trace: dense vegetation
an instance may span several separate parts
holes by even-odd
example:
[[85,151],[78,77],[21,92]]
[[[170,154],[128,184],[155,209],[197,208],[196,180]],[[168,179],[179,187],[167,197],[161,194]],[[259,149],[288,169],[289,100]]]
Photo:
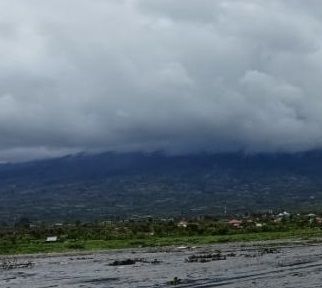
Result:
[[161,153],[147,154],[136,153],[122,154],[107,153],[98,155],[79,155],[27,163],[0,165],[0,220],[12,224],[17,219],[22,217],[49,222],[73,220],[91,221],[116,217],[129,218],[134,215],[171,216],[185,215],[189,216],[210,214],[216,216],[223,215],[226,206],[228,213],[242,214],[252,211],[264,212],[268,210],[319,211],[322,207],[322,152],[309,152],[311,153],[258,155],[228,154],[208,155],[204,154],[183,156],[166,156]]
[[[321,218],[314,216],[299,216],[281,217],[264,215],[253,217],[242,218],[240,226],[236,227],[227,221],[208,217],[186,221],[179,221],[179,219],[150,219],[99,222],[93,223],[83,223],[63,224],[57,223],[53,225],[37,224],[32,224],[26,219],[20,219],[14,227],[8,226],[2,226],[0,231],[0,254],[32,253],[39,252],[60,252],[74,250],[86,250],[154,246],[177,245],[190,245],[205,244],[234,241],[266,240],[288,238],[309,238],[322,236],[322,227]],[[50,243],[46,242],[47,236],[57,236],[57,242]]]

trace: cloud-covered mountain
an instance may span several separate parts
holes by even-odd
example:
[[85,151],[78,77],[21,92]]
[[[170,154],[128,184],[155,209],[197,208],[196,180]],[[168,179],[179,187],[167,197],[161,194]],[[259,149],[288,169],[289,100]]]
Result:
[[310,153],[245,155],[240,153],[207,155],[201,154],[178,156],[167,156],[161,153],[146,154],[140,153],[107,153],[96,155],[77,155],[48,160],[0,165],[0,221],[11,222],[22,217],[27,217],[33,220],[52,221],[72,221],[76,219],[87,221],[95,219],[106,219],[116,217],[131,217],[135,215],[171,216],[188,215],[224,215],[224,206],[229,214],[257,212],[266,212],[271,209],[275,211],[287,210],[299,212],[303,210],[310,212],[321,211],[322,195],[322,152],[308,152]]
[[316,0],[304,1],[273,0],[269,1],[233,0],[203,1],[187,0],[122,0],[18,1],[2,0],[0,4],[0,52],[2,56],[0,63],[0,161],[15,161],[50,157],[83,151],[149,151],[160,150],[180,154],[204,151],[291,152],[322,148],[322,83],[321,79],[322,69],[322,3]]

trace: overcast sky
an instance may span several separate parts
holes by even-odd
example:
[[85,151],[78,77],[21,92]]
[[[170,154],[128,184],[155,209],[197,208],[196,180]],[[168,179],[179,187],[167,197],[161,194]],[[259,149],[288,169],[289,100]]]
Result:
[[187,153],[203,151],[290,152],[322,148],[322,2],[316,0],[121,0],[0,0],[0,161],[17,161],[62,155],[82,151],[143,151],[164,150],[170,153]]

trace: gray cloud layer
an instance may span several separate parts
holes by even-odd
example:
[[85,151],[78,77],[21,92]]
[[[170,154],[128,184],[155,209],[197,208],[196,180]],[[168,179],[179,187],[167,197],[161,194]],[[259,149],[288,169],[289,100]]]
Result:
[[322,147],[322,6],[321,1],[257,0],[91,0],[48,1],[38,0],[1,0],[0,5],[0,156],[1,161],[53,156],[80,151],[126,150],[165,150],[171,153],[181,153],[203,151],[300,151]]

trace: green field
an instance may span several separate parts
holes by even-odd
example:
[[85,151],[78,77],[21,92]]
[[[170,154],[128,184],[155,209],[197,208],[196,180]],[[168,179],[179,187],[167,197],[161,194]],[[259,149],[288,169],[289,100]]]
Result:
[[144,247],[154,247],[188,245],[202,245],[219,243],[232,242],[262,241],[267,240],[288,239],[293,240],[297,239],[301,240],[316,239],[322,238],[322,230],[318,228],[311,228],[309,229],[301,229],[292,231],[280,232],[267,232],[245,233],[229,235],[200,236],[160,237],[151,237],[143,239],[102,240],[80,240],[49,243],[40,240],[20,241],[13,243],[4,242],[0,243],[0,254],[5,255],[41,253],[66,252],[77,251],[93,251],[113,249],[135,248]]

